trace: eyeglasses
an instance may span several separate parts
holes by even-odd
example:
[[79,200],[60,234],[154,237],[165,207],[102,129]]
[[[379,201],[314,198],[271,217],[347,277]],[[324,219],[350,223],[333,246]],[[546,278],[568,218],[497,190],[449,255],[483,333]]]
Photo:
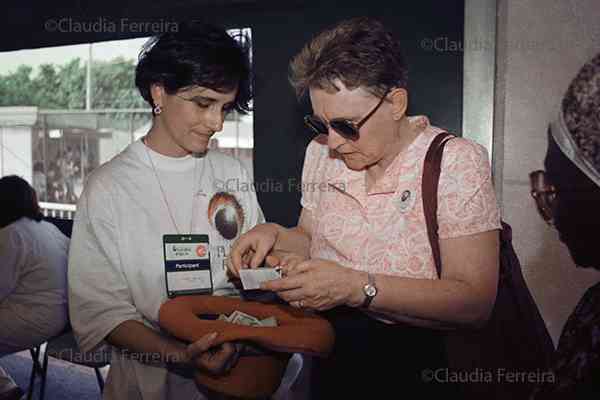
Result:
[[327,135],[330,127],[343,137],[350,140],[355,141],[359,139],[359,130],[378,109],[381,105],[389,92],[389,90],[387,90],[376,106],[363,118],[359,122],[355,123],[349,120],[341,118],[337,118],[330,120],[328,124],[320,118],[314,115],[306,115],[303,122],[317,134],[323,134]]
[[530,172],[530,180],[531,194],[536,203],[537,209],[541,217],[550,225],[554,225],[554,220],[557,195],[557,191],[555,187],[548,182],[545,171],[541,170]]

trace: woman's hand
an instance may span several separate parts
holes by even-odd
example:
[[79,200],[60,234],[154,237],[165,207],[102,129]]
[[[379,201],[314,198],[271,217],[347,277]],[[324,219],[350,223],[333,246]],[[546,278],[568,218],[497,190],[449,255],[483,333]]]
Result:
[[284,276],[288,275],[301,263],[308,260],[308,258],[304,256],[295,253],[283,251],[272,251],[266,258],[266,264],[274,267],[277,266],[282,268],[282,272]]
[[331,261],[319,259],[311,259],[294,264],[291,261],[289,266],[284,269],[285,274],[284,278],[266,282],[261,285],[261,289],[274,291],[283,299],[291,304],[292,306],[320,311],[329,309],[339,305],[347,305],[355,307],[361,304],[364,299],[362,288],[367,281],[366,273],[347,268]]
[[235,366],[241,352],[241,344],[227,342],[219,345],[214,346],[213,343],[217,335],[215,332],[204,336],[197,341],[188,345],[176,355],[170,356],[168,360],[169,369],[184,376],[195,369],[217,375],[225,374]]
[[195,344],[193,343],[188,347],[187,351],[198,368],[202,371],[206,371],[212,374],[219,375],[223,375],[229,372],[236,365],[239,358],[240,358],[241,344],[226,342],[218,346],[213,347],[203,352],[197,353],[195,349],[191,349],[189,348]]
[[206,349],[201,339],[191,344],[186,348],[186,352],[193,365],[202,371],[217,375],[222,375],[230,371],[236,364],[239,358],[241,348],[235,343],[226,342],[220,345]]
[[228,262],[228,269],[230,274],[239,278],[239,270],[243,268],[257,268],[264,262],[267,255],[273,248],[277,240],[278,232],[278,228],[277,224],[268,223],[258,225],[238,238],[232,246]]

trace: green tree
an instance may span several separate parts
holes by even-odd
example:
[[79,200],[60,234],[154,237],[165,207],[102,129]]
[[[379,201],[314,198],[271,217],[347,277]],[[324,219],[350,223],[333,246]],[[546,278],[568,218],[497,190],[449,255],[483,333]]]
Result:
[[[24,65],[19,66],[16,71],[0,76],[0,106],[35,106],[45,109],[84,109],[86,102],[86,64],[81,62],[80,58],[75,58],[62,65],[46,64],[41,65],[37,74],[33,75],[32,67]],[[120,57],[110,61],[104,61],[94,62],[92,66],[92,108],[96,109],[113,108],[144,108],[148,107],[137,91],[134,84],[135,66],[134,60],[128,60]]]
[[15,72],[0,77],[0,105],[5,106],[22,106],[33,105],[32,93],[33,95],[31,76],[32,68],[25,65],[20,65]]
[[60,89],[60,80],[55,68],[52,64],[45,64],[40,66],[40,70],[37,77],[32,80],[31,88],[32,104],[35,104],[42,108],[52,108],[52,106],[56,101],[56,95]]
[[[56,105],[48,104],[40,105],[41,108],[62,109],[85,109],[85,86],[86,74],[85,65],[82,65],[79,58],[76,58],[63,65],[58,67],[58,77],[59,87],[55,94],[55,99]],[[46,85],[46,82],[40,82],[40,86]]]
[[135,76],[135,65],[133,60],[127,60],[119,57],[109,62],[95,62],[93,65],[93,90],[92,94],[93,98],[93,108],[99,109],[108,108],[144,108],[149,107],[140,95],[134,84]]

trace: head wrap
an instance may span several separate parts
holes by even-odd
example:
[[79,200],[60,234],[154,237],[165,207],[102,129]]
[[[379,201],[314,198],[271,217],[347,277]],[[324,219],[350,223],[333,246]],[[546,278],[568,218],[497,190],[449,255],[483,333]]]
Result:
[[600,52],[595,57],[586,63],[580,70],[577,75],[572,81],[562,101],[561,108],[555,121],[551,123],[551,130],[553,138],[564,154],[600,188]]

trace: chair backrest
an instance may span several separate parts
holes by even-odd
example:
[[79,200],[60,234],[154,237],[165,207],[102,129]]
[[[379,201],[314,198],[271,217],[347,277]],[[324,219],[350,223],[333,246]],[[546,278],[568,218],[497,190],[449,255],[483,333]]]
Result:
[[92,352],[83,352],[79,347],[74,336],[73,331],[70,329],[65,331],[61,334],[48,340],[46,351],[49,356],[69,362],[94,368],[99,368],[109,364],[110,362],[110,351],[104,346]]
[[[96,351],[88,353],[82,352],[77,343],[70,324],[67,324],[64,330],[58,335],[48,340],[46,351],[49,356],[74,363],[95,368],[100,368],[110,363],[110,352],[102,348]],[[44,220],[53,224],[64,234],[68,237],[72,235],[73,220],[50,217],[45,217]]]

